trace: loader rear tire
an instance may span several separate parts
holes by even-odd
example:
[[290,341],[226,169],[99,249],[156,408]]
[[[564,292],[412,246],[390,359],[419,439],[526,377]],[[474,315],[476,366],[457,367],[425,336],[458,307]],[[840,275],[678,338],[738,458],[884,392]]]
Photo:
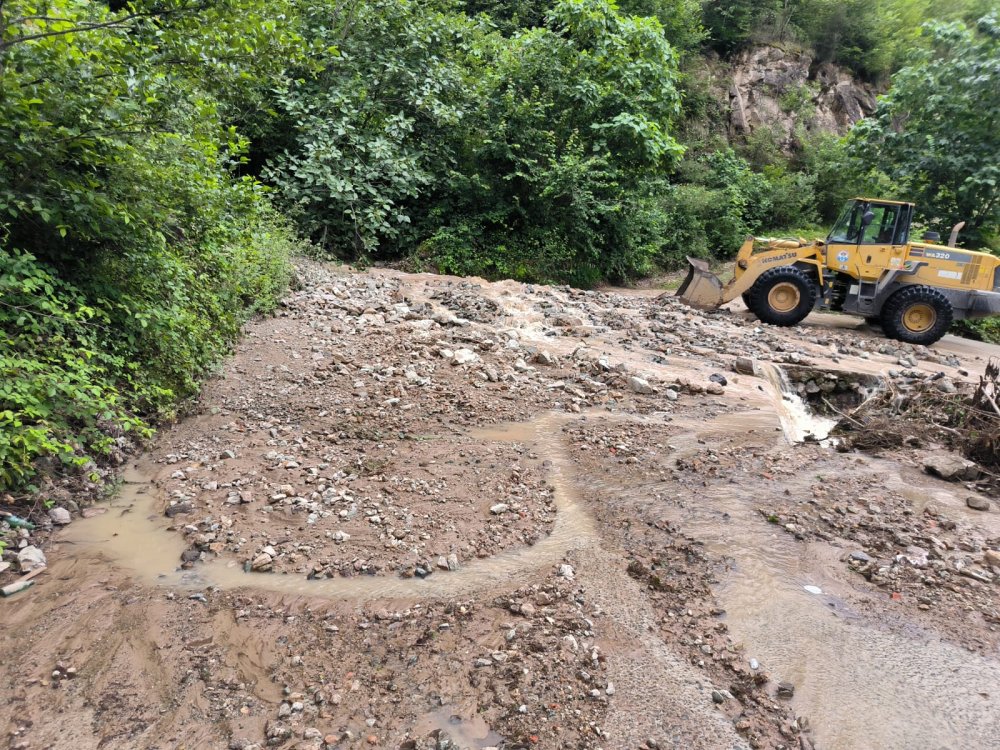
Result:
[[748,292],[747,307],[764,323],[781,326],[795,326],[812,311],[819,295],[818,284],[804,271],[791,265],[767,270],[761,275]]
[[935,343],[947,332],[953,321],[953,309],[947,297],[939,291],[931,287],[919,285],[912,285],[904,287],[892,295],[883,306],[881,316],[882,329],[887,336],[907,343],[926,346]]

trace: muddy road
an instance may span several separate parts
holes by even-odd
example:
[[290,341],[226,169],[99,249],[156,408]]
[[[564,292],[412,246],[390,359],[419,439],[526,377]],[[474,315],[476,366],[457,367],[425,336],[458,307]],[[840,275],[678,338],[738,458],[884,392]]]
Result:
[[591,292],[378,271],[363,274],[303,261],[298,284],[276,317],[255,323],[190,416],[160,434],[147,453],[128,463],[118,495],[44,538],[48,567],[32,588],[0,603],[0,712],[10,748],[408,748],[412,750],[475,748],[1000,748],[1000,509],[969,482],[946,482],[923,471],[923,456],[940,448],[918,442],[879,456],[840,451],[826,436],[836,420],[813,412],[808,396],[845,410],[884,383],[897,387],[930,378],[950,389],[976,380],[998,348],[948,340],[930,350],[887,341],[853,319],[814,315],[796,330],[767,328],[736,308],[706,315],[645,293]]

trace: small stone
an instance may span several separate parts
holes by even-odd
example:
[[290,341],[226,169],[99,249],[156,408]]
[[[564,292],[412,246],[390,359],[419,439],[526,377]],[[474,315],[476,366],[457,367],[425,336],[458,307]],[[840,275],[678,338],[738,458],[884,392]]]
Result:
[[32,545],[25,547],[18,552],[17,559],[21,572],[29,572],[38,568],[46,567],[47,563],[46,558],[42,550]]
[[273,565],[273,558],[268,553],[264,552],[254,558],[251,563],[251,570],[259,572],[262,572],[271,570]]
[[724,387],[728,385],[728,381],[726,377],[719,373],[714,373],[708,377],[710,381]]
[[69,511],[61,507],[54,507],[48,510],[48,514],[54,525],[66,525],[70,523],[72,519]]
[[712,699],[714,703],[718,704],[722,704],[725,700],[725,696],[721,692],[717,690],[713,690],[711,694]]
[[630,389],[637,394],[653,394],[657,391],[645,380],[635,376],[630,376],[627,381]]
[[669,401],[678,401],[679,395],[677,391],[671,388],[667,388],[663,393],[664,397]]
[[447,556],[447,566],[449,571],[454,571],[458,570],[459,566],[459,562],[458,558],[456,554],[452,553]]
[[855,551],[850,553],[849,558],[850,560],[859,562],[863,563],[867,563],[871,561],[871,557],[863,551]]
[[957,455],[944,452],[924,456],[924,468],[926,472],[949,481],[969,481],[977,479],[979,474],[979,467],[973,462],[967,460]]
[[504,513],[509,510],[509,505],[505,503],[498,503],[490,506],[490,513],[494,515],[500,515]]
[[947,378],[943,378],[935,382],[937,389],[945,393],[952,394],[957,392],[957,387],[951,379]]
[[461,365],[473,363],[479,359],[478,355],[470,349],[463,348],[455,351],[451,359],[451,363],[454,365]]
[[964,566],[959,572],[960,575],[973,579],[982,583],[991,583],[993,580],[993,575],[981,569],[971,566]]
[[605,693],[610,696],[614,695],[616,691],[614,684],[609,681],[605,689]]
[[788,698],[793,697],[795,688],[793,684],[789,682],[779,682],[777,686],[777,694],[779,697]]
[[534,606],[530,603],[526,602],[520,605],[520,613],[526,617],[530,617],[534,615],[536,611]]
[[967,498],[966,503],[969,508],[979,511],[986,511],[990,510],[990,503],[986,499],[976,496],[971,496]]
[[564,578],[568,580],[574,580],[575,576],[574,570],[572,566],[567,564],[561,564],[559,568],[559,576]]
[[168,505],[164,511],[164,515],[167,517],[172,518],[178,515],[191,513],[193,509],[191,503],[173,503],[175,504]]

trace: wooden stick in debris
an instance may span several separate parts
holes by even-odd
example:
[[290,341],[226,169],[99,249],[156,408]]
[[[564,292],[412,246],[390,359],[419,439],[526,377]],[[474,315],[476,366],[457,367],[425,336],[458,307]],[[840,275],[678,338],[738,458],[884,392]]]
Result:
[[857,426],[863,428],[864,426],[861,422],[855,419],[851,416],[841,411],[832,405],[826,397],[822,397],[822,400],[827,406],[829,408],[837,414],[853,423]]
[[1000,415],[1000,407],[992,396],[984,392],[983,391],[982,395],[993,408],[998,415]]

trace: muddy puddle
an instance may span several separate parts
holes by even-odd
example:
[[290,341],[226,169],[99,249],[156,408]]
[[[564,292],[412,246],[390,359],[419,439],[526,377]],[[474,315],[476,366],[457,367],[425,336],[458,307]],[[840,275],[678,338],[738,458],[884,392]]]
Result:
[[469,750],[483,750],[487,748],[500,746],[504,740],[500,735],[490,729],[487,723],[480,716],[470,713],[466,713],[452,706],[445,706],[418,720],[413,732],[421,737],[437,731],[450,738],[453,747]]
[[456,571],[441,571],[425,579],[407,579],[385,576],[367,576],[318,580],[268,573],[246,573],[237,561],[221,559],[201,564],[189,572],[177,569],[186,544],[179,534],[169,531],[161,514],[151,473],[134,468],[126,471],[120,492],[105,514],[69,526],[60,539],[80,553],[96,553],[111,559],[148,582],[188,588],[218,587],[224,589],[248,588],[279,593],[336,599],[371,600],[461,596],[518,580],[521,574],[557,564],[568,550],[588,545],[594,537],[593,521],[578,502],[571,469],[557,438],[550,437],[562,425],[557,415],[547,415],[529,424],[508,425],[471,432],[472,440],[532,443],[545,466],[547,482],[554,488],[556,519],[552,532],[532,546],[516,548],[486,559],[470,561]]

